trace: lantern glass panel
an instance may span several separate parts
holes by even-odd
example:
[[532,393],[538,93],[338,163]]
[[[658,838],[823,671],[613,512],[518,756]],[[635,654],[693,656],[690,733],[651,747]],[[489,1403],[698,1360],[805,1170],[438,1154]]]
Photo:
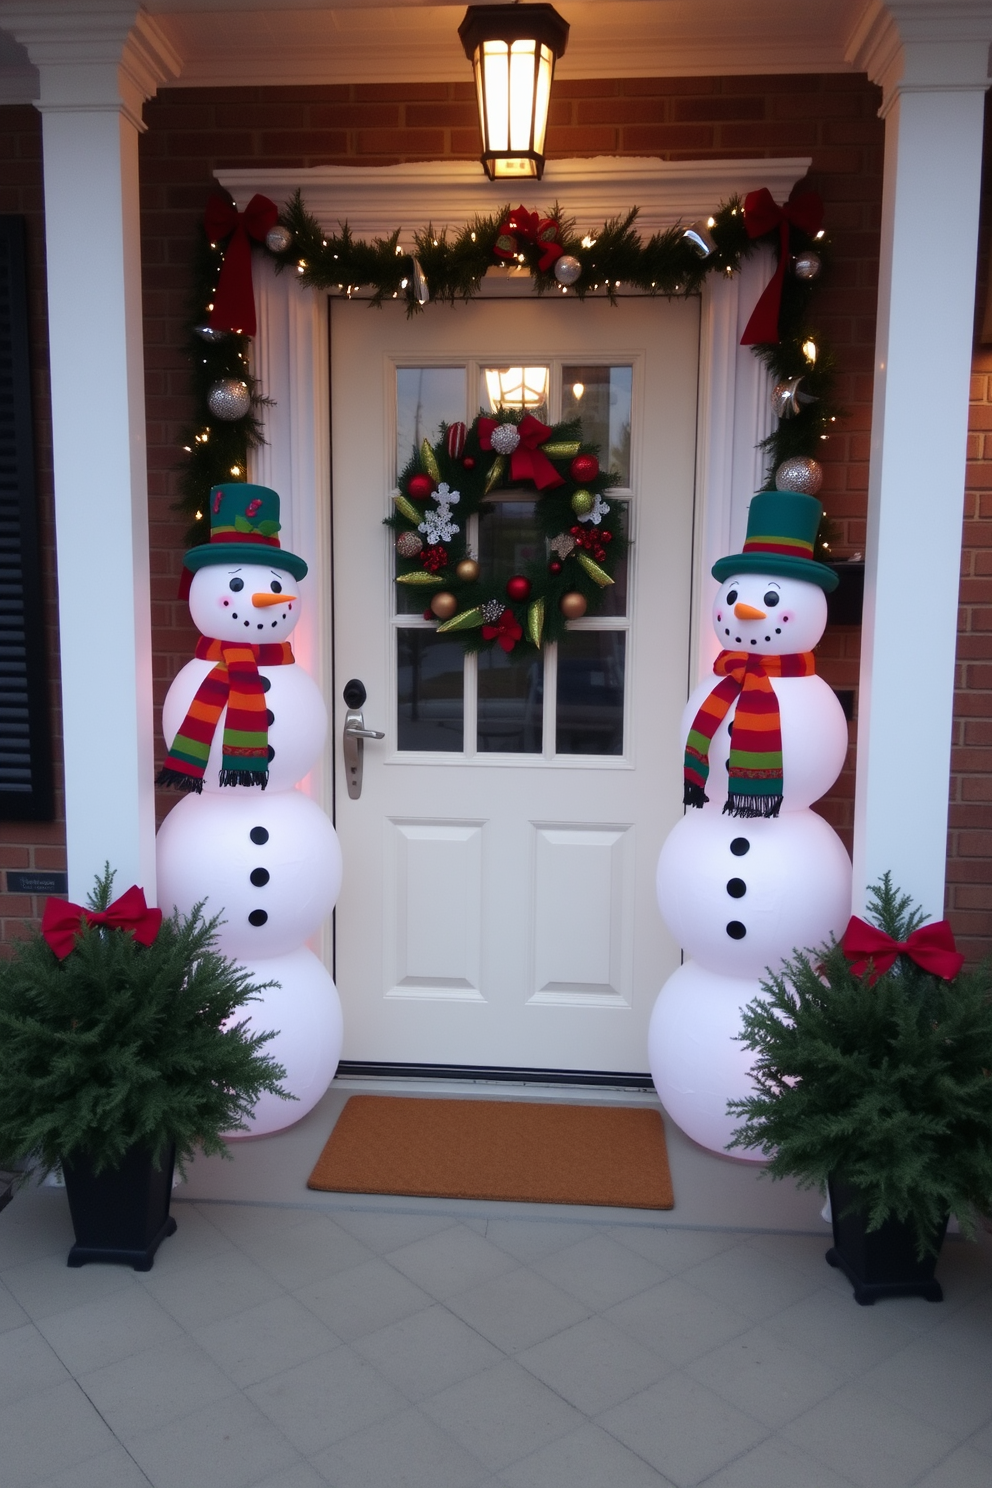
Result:
[[534,40],[517,40],[512,43],[510,61],[510,149],[525,152],[531,150],[535,86],[535,50],[536,44]]
[[541,44],[536,83],[536,97],[534,111],[534,139],[533,148],[536,153],[543,156],[545,148],[545,139],[554,64],[553,54],[547,46]]
[[484,111],[483,116],[485,153],[508,150],[509,146],[509,48],[506,41],[486,41],[482,47],[482,88]]

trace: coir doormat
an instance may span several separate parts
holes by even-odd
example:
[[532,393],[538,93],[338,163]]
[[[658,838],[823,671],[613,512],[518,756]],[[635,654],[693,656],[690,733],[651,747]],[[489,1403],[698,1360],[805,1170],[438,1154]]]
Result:
[[660,1209],[672,1209],[674,1201],[661,1114],[651,1109],[511,1101],[417,1098],[359,1095],[348,1100],[307,1183],[312,1190]]

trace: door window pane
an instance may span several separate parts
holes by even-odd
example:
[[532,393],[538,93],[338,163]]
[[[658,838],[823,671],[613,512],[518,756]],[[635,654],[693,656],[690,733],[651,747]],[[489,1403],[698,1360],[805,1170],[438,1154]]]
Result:
[[559,643],[556,711],[557,729],[556,751],[560,755],[620,755],[623,750],[623,716],[625,633],[612,631],[572,631]]
[[599,445],[601,467],[618,472],[622,486],[630,487],[630,463],[632,376],[632,366],[572,365],[562,367],[562,420],[582,418],[584,440]]
[[540,753],[542,749],[543,661],[537,652],[528,663],[514,663],[497,647],[478,655],[477,748],[479,752]]
[[480,514],[478,548],[483,580],[495,574],[505,575],[522,574],[529,563],[544,560],[545,542],[535,523],[536,500],[497,500],[486,502]]
[[[615,583],[601,588],[596,615],[623,616],[627,614],[628,587],[628,566],[631,555],[630,548],[622,558],[614,558],[607,548],[609,562],[613,563],[612,574]],[[602,517],[601,528],[608,532],[620,516],[624,532],[629,535],[629,502],[618,499],[614,492],[608,491],[605,496],[612,510]]]
[[398,747],[400,751],[420,750],[458,752],[463,750],[463,649],[461,643],[427,630],[402,629],[398,633]]
[[397,420],[397,439],[396,466],[397,474],[405,468],[415,448],[419,448],[425,437],[433,444],[438,440],[441,421],[448,423],[465,420],[466,380],[464,367],[396,368]]
[[545,366],[509,366],[484,368],[481,393],[483,403],[492,413],[501,408],[527,411],[543,422],[548,422],[548,393],[550,378],[550,367]]

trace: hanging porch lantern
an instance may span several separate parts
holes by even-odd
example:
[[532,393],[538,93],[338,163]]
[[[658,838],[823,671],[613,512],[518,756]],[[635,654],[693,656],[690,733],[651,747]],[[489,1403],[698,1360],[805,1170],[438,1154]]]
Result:
[[566,47],[570,26],[549,3],[527,5],[490,4],[470,6],[459,28],[459,37],[474,68],[483,144],[482,162],[490,179],[541,178],[544,167],[544,147],[551,87],[555,63]]

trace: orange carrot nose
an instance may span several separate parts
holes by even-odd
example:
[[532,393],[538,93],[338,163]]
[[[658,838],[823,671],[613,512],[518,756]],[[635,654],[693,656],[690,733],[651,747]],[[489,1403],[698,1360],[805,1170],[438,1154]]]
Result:
[[252,594],[252,603],[254,607],[264,608],[295,601],[296,596],[291,594],[264,592]]
[[[734,612],[735,617],[740,620],[762,620],[766,618],[766,612],[742,602],[735,603]],[[257,597],[254,602],[258,602]]]

